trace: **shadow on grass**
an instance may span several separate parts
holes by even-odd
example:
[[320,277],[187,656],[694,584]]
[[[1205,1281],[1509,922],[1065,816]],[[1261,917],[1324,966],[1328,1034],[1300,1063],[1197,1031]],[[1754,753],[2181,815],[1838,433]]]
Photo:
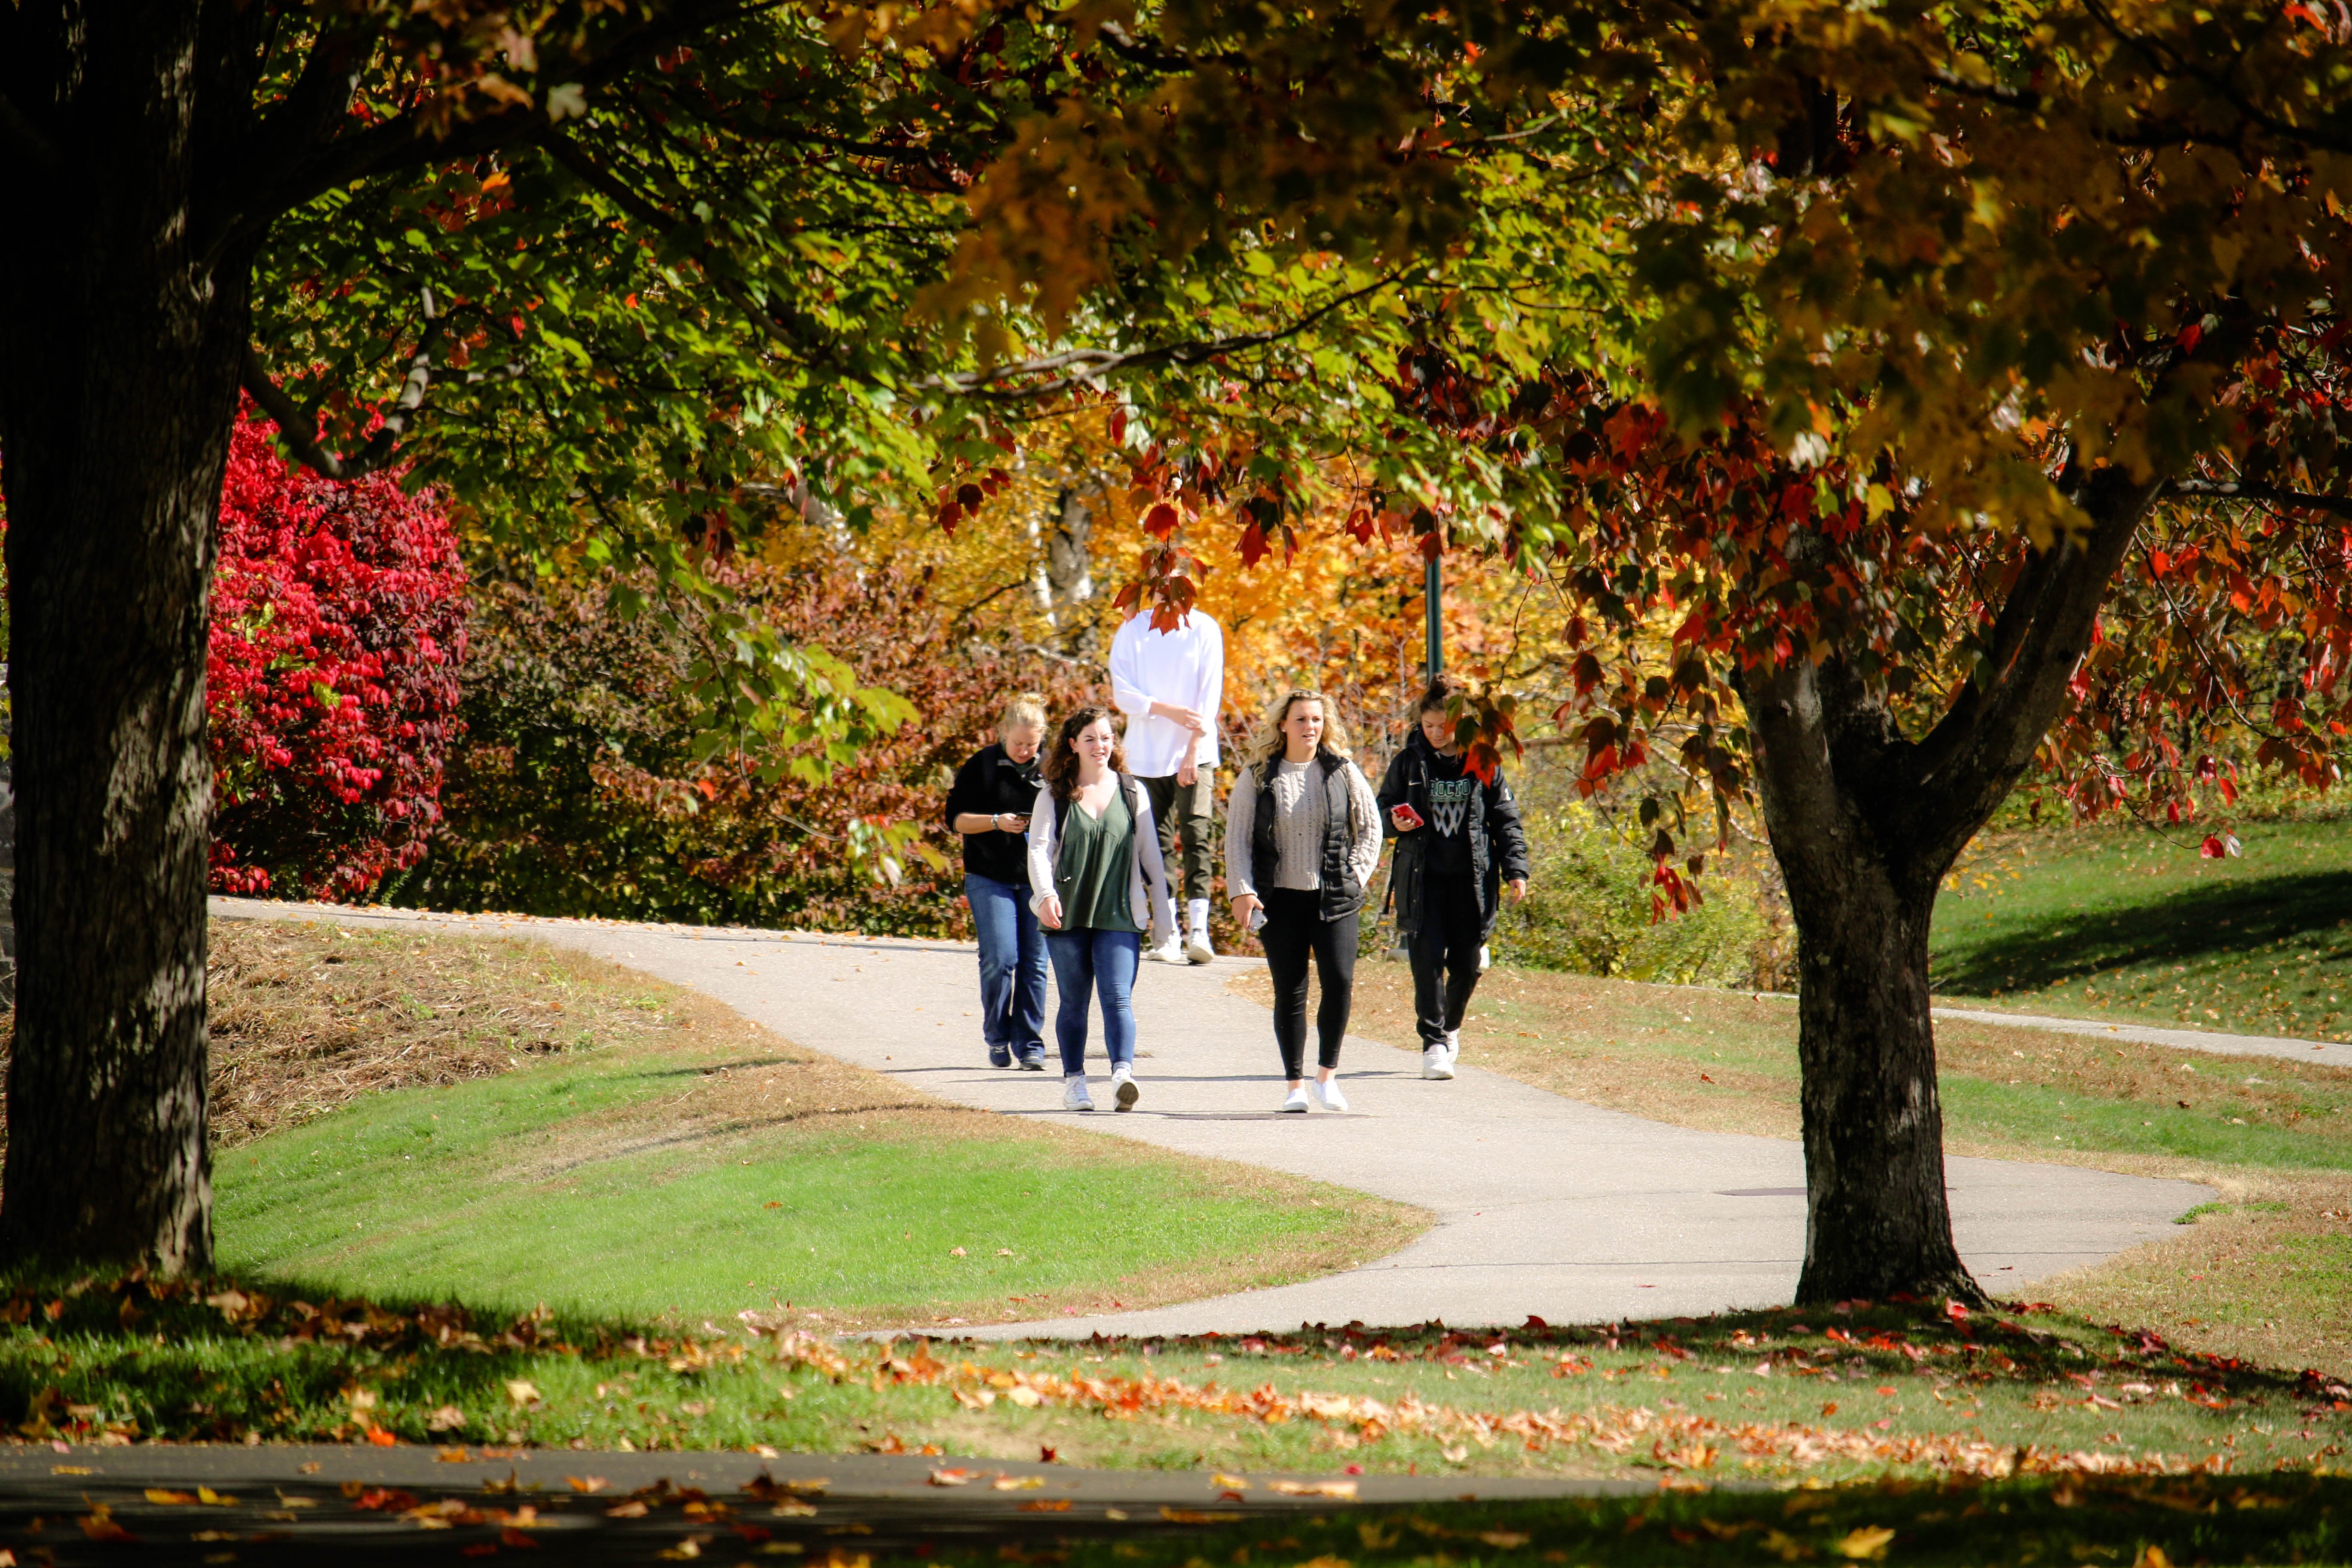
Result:
[[2352,962],[2352,930],[2339,926],[2352,902],[2352,871],[2238,879],[2182,889],[2146,905],[2076,912],[2042,926],[1986,936],[1965,933],[1938,947],[1930,963],[1936,991],[1946,994],[1981,996],[1996,990],[2041,989],[2118,966],[2187,962],[2215,952],[2239,952],[2280,940],[2316,944],[2323,962]]
[[429,1442],[449,1433],[496,1439],[499,1427],[484,1413],[530,1405],[509,1387],[553,1358],[644,1353],[653,1331],[642,1325],[558,1315],[541,1308],[509,1320],[430,1300],[353,1300],[291,1280],[153,1279],[133,1275],[0,1276],[0,1421],[26,1438],[100,1444],[128,1441],[249,1441]]

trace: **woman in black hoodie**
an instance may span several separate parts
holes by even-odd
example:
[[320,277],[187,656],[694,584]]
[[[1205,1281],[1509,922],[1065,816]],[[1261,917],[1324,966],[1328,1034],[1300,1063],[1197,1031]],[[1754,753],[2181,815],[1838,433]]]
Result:
[[1467,687],[1458,677],[1440,676],[1418,704],[1418,727],[1388,767],[1378,798],[1386,831],[1399,841],[1391,872],[1399,929],[1408,940],[1424,1079],[1451,1079],[1459,1052],[1459,1030],[1479,977],[1479,954],[1493,929],[1506,887],[1515,900],[1525,895],[1528,872],[1528,849],[1517,805],[1498,767],[1491,782],[1470,773],[1449,710]]
[[1040,752],[1046,723],[1042,700],[1025,692],[1010,702],[999,722],[997,741],[969,758],[955,778],[944,810],[947,826],[961,837],[965,868],[964,888],[978,940],[983,1037],[992,1065],[1043,1071],[1045,1060],[1042,1037],[1048,958],[1041,928],[1028,903],[1025,832],[1042,777]]

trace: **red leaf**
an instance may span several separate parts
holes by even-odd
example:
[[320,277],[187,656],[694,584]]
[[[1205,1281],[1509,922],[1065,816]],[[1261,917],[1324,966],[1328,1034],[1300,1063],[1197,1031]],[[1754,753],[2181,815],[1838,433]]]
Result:
[[2221,839],[2214,836],[2208,836],[2202,842],[2200,847],[2200,858],[2216,859],[2224,858],[2225,848]]
[[1177,508],[1164,500],[1156,504],[1147,511],[1141,523],[1150,535],[1164,542],[1181,526],[1181,517]]

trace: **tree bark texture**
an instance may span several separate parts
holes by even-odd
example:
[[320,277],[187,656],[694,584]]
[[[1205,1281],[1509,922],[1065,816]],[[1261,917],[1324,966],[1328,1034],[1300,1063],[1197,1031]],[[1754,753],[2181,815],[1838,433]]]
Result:
[[2066,699],[2066,684],[2089,645],[2098,608],[2158,484],[2100,469],[2073,488],[2088,529],[2030,557],[1990,632],[1991,678],[1965,690],[1924,739],[1906,739],[1887,702],[1837,656],[1749,675],[1743,682],[1763,816],[1786,883],[1798,939],[1802,1128],[1808,1171],[1808,1242],[1796,1300],[1802,1305],[1893,1297],[1983,1299],[1952,1241],[1927,970],[1928,932],[1941,879],[2023,773]]
[[14,1264],[142,1263],[168,1272],[205,1268],[212,1250],[205,1113],[205,906],[210,784],[204,689],[214,535],[247,323],[250,256],[198,256],[190,241],[205,168],[222,163],[251,113],[249,13],[225,4],[43,8],[27,1],[0,31],[0,88],[21,120],[11,204],[19,238],[0,250],[0,479],[7,501],[14,761],[18,815],[15,914],[20,963],[0,1228],[0,1257]]

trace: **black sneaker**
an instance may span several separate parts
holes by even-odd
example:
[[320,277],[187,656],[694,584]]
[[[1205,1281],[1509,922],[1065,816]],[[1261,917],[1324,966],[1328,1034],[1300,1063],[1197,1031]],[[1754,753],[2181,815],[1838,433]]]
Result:
[[992,1067],[999,1068],[1010,1068],[1013,1064],[1013,1056],[1009,1047],[999,1044],[993,1044],[989,1047],[989,1060]]

